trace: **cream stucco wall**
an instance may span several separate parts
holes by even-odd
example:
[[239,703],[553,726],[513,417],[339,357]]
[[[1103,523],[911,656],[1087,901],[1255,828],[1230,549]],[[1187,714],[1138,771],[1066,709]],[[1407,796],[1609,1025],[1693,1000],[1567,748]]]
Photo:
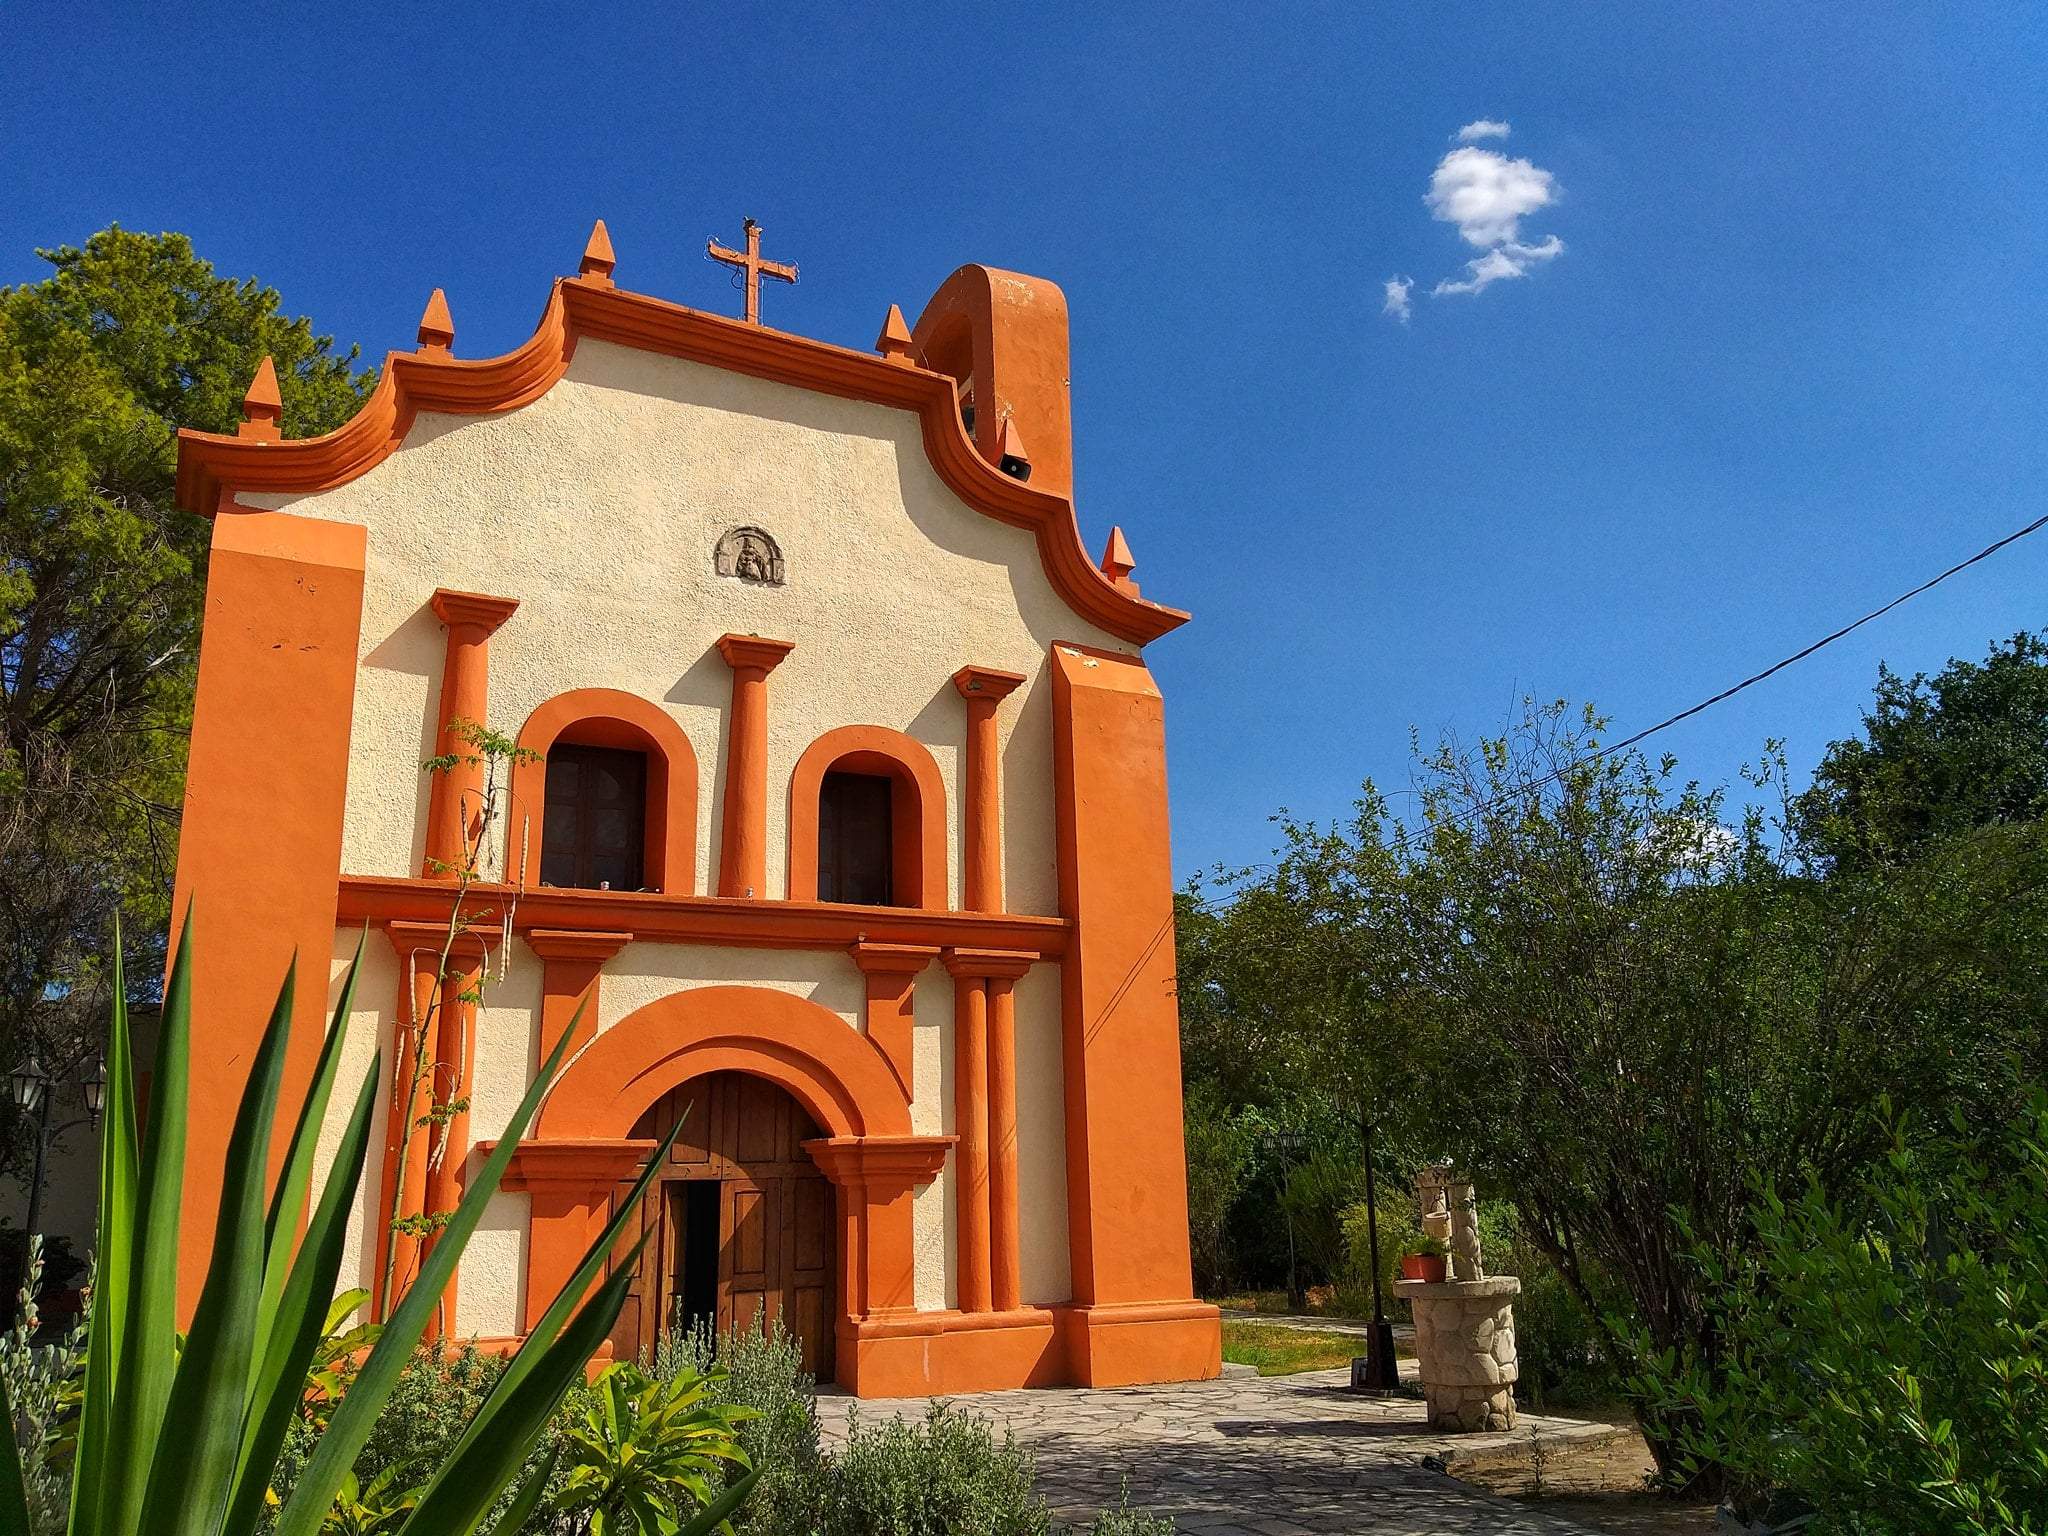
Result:
[[[796,642],[770,681],[768,892],[786,895],[787,784],[799,754],[822,733],[845,724],[877,724],[904,731],[930,748],[947,790],[947,864],[951,899],[961,894],[964,707],[949,678],[964,663],[1016,670],[1030,679],[1001,709],[1006,904],[1015,912],[1057,912],[1048,649],[1056,640],[1131,649],[1075,616],[1044,576],[1033,536],[962,505],[929,468],[915,415],[585,339],[566,377],[537,402],[500,416],[421,416],[398,453],[353,483],[311,497],[242,497],[243,502],[364,524],[369,532],[361,659],[353,720],[343,863],[348,874],[414,875],[423,855],[427,785],[418,763],[431,752],[445,638],[427,603],[436,586],[516,597],[521,607],[490,642],[490,724],[513,734],[543,701],[576,687],[615,687],[658,703],[678,721],[699,759],[695,891],[713,887],[730,676],[714,645],[729,630]],[[1017,984],[1021,1240],[1025,1300],[1050,1303],[1069,1296],[1058,970],[1048,963]],[[674,990],[737,981],[792,991],[860,1028],[863,981],[844,953],[631,944],[605,967],[599,1029]],[[535,1069],[541,965],[516,942],[480,1014],[470,1124],[477,1141],[500,1135]],[[495,1198],[463,1266],[457,1331],[490,1335],[515,1331],[522,1306],[526,1196]],[[952,1132],[952,980],[935,964],[916,983],[913,1127],[923,1134]],[[372,937],[357,995],[343,1078],[321,1145],[329,1159],[354,1086],[395,1025],[400,971],[388,944]],[[927,1310],[955,1304],[951,1164],[915,1201],[916,1302]],[[714,575],[712,545],[738,524],[763,526],[782,544],[788,584],[764,589]],[[344,1274],[371,1283],[376,1170],[359,1197]],[[335,983],[355,942],[337,937]]]
[[[364,524],[369,532],[361,665],[353,720],[344,866],[351,874],[415,874],[424,848],[426,780],[445,639],[427,603],[436,586],[516,597],[522,606],[490,642],[490,724],[513,733],[542,701],[576,687],[614,687],[660,703],[678,720],[700,760],[697,890],[711,889],[731,676],[714,645],[723,632],[768,634],[797,644],[770,680],[768,897],[785,895],[787,786],[798,755],[826,730],[853,723],[902,729],[932,750],[948,790],[948,881],[959,892],[964,708],[949,678],[964,663],[1017,670],[1032,680],[1002,708],[1007,905],[1016,912],[1057,911],[1047,650],[1057,640],[1131,649],[1077,617],[1045,578],[1033,536],[965,506],[930,469],[914,413],[828,396],[603,342],[582,341],[567,376],[536,403],[493,417],[421,416],[395,455],[352,483],[308,497],[244,495],[244,502]],[[789,578],[782,588],[753,586],[713,573],[712,546],[738,524],[762,525],[781,542]]]

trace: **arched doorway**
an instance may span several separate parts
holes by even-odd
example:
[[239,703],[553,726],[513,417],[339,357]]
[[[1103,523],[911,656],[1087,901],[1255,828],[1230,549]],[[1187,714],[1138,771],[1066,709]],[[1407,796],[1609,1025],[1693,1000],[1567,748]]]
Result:
[[681,1120],[682,1127],[657,1185],[641,1208],[647,1238],[631,1291],[613,1335],[614,1357],[628,1359],[651,1352],[662,1330],[710,1321],[723,1333],[778,1321],[799,1343],[804,1369],[820,1381],[833,1380],[836,1311],[835,1190],[800,1143],[823,1134],[805,1108],[777,1083],[744,1071],[719,1071],[690,1079],[665,1094],[646,1110],[631,1132],[635,1139],[660,1139]]

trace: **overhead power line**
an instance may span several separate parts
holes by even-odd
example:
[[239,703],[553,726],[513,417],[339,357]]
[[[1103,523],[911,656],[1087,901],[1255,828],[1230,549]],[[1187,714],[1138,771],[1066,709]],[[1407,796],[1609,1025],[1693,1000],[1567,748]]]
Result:
[[1761,671],[1684,710],[1589,755],[1581,761],[1590,761],[1635,745],[1657,733],[1705,711],[1806,658],[2021,539],[2048,525],[2048,514],[2002,538],[1919,585]]
[[1779,661],[1689,707],[1631,735],[1573,759],[1570,763],[1496,798],[1470,808],[1450,818],[1453,823],[1466,822],[1516,798],[1548,787],[1574,768],[1597,761],[1616,752],[1623,751],[1726,700],[1806,658],[2021,539],[2048,526],[2048,514],[1989,545],[1910,590]]

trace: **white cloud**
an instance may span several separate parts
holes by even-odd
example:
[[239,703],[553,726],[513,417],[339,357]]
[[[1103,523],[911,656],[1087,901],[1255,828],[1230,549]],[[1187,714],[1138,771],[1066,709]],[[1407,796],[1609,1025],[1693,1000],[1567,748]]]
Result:
[[1503,120],[1482,119],[1466,124],[1454,136],[1459,143],[1468,144],[1487,138],[1508,138],[1511,131],[1509,123]]
[[1518,240],[1520,219],[1553,203],[1556,184],[1552,175],[1524,158],[1511,159],[1491,150],[1465,146],[1447,152],[1436,167],[1425,200],[1437,219],[1456,224],[1462,237],[1474,247],[1487,248]]
[[1551,260],[1563,253],[1566,246],[1553,234],[1538,245],[1531,246],[1514,242],[1505,242],[1466,264],[1468,278],[1458,281],[1444,280],[1432,291],[1434,296],[1477,294],[1496,281],[1527,276],[1531,266]]
[[1385,280],[1383,313],[1405,325],[1409,322],[1411,314],[1410,292],[1413,286],[1412,279],[1396,276]]

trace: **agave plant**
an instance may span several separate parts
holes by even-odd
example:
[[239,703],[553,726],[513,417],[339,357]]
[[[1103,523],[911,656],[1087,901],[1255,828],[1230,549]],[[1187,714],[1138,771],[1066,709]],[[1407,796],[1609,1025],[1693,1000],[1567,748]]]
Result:
[[712,1401],[709,1388],[722,1376],[704,1377],[688,1366],[667,1377],[651,1376],[631,1361],[612,1363],[593,1383],[588,1405],[563,1430],[564,1451],[571,1471],[550,1505],[557,1512],[575,1512],[591,1536],[662,1536],[676,1528],[678,1509],[709,1502],[732,1463],[747,1464],[734,1433],[737,1424],[759,1416],[754,1409]]
[[[366,1163],[381,1062],[366,1074],[302,1236],[296,1225],[311,1188],[316,1142],[334,1088],[362,950],[358,945],[275,1188],[266,1195],[266,1170],[290,1030],[297,964],[288,972],[253,1062],[228,1145],[210,1265],[181,1351],[177,1331],[177,1270],[187,1122],[193,925],[188,911],[165,992],[148,1119],[138,1135],[135,1087],[117,941],[101,1149],[97,1277],[66,1536],[252,1536],[265,1524],[278,1536],[318,1536],[576,1031],[566,1029],[349,1385],[272,1524],[265,1497],[324,1332],[342,1258],[344,1233]],[[458,1536],[477,1531],[519,1477],[537,1437],[620,1313],[638,1247],[596,1283],[668,1149],[664,1143],[443,1461],[418,1491],[399,1536]],[[11,1437],[0,1462],[0,1536],[30,1531],[22,1466]],[[539,1504],[553,1459],[526,1475],[491,1528],[495,1536],[516,1532]],[[755,1475],[751,1470],[681,1532],[701,1536],[723,1522],[747,1495]],[[0,1425],[13,1422],[0,1378]]]

